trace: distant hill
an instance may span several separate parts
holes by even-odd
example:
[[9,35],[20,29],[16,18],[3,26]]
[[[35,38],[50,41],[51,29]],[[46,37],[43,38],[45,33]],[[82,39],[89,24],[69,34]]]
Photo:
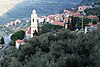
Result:
[[82,5],[94,5],[92,4],[96,5],[100,5],[100,0],[81,0],[83,1],[79,4]]
[[12,9],[2,16],[0,18],[0,23],[5,23],[9,22],[13,20],[16,20],[17,18],[22,20],[28,18],[30,18],[30,16],[32,12],[33,9],[36,9],[39,16],[43,15],[41,16],[46,15],[53,14],[57,13],[62,12],[63,9],[68,8],[70,9],[71,8],[75,6],[81,2],[83,0],[23,0],[25,1],[17,5]]
[[89,16],[90,14],[100,16],[100,0],[84,0],[78,5],[92,5],[93,7],[92,9],[88,9],[85,11]]
[[96,0],[82,0],[82,2],[78,5],[89,5],[94,4],[92,3]]

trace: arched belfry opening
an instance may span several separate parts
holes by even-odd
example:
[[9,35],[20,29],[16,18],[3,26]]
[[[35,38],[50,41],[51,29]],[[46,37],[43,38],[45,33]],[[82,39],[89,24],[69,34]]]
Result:
[[33,21],[34,23],[34,18]]

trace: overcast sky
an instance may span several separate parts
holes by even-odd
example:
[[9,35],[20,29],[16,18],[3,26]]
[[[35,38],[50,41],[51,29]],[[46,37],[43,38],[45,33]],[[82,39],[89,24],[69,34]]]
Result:
[[7,11],[11,9],[17,4],[22,2],[24,0],[0,0],[0,16],[1,16],[7,12]]

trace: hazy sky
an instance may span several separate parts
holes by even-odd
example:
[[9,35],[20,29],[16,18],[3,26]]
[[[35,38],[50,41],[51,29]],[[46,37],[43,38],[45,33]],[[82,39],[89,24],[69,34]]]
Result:
[[[0,16],[1,16],[10,10],[9,10],[12,9],[16,4],[23,2],[23,1],[28,1],[29,2],[30,1],[31,2],[32,1],[33,2],[33,1],[36,1],[38,2],[43,0],[0,0]],[[71,3],[76,1],[76,2],[79,1],[79,0],[66,0],[66,2],[69,2],[70,3],[71,2]],[[51,2],[52,0],[50,0]],[[48,0],[49,1],[49,0]],[[80,0],[81,1],[81,0]]]
[[0,0],[0,16],[1,16],[7,12],[7,11],[11,9],[17,4],[23,1],[24,0]]

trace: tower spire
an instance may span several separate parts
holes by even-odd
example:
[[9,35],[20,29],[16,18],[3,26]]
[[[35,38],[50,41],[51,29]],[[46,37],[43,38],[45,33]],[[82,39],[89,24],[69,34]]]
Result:
[[36,14],[36,10],[34,8],[32,12],[34,14]]

